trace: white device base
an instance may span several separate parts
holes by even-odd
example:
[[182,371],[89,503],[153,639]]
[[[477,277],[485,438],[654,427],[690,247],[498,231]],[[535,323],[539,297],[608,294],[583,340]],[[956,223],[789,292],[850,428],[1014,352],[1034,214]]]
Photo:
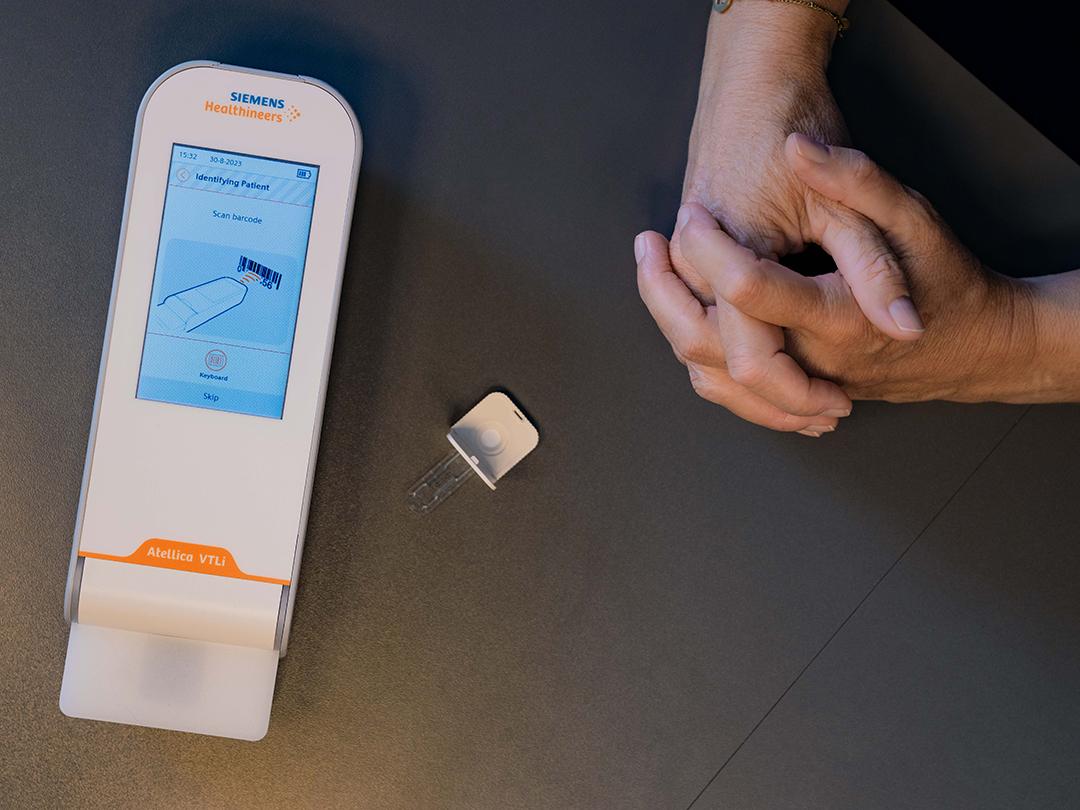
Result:
[[266,736],[279,657],[277,651],[148,634],[74,622],[71,626],[59,708],[68,716],[255,741]]

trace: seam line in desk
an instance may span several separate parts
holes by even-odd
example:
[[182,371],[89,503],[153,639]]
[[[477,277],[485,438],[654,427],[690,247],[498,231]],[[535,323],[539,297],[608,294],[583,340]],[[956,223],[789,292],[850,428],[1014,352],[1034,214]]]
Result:
[[810,658],[793,679],[739,743],[731,752],[687,806],[686,810],[691,810],[754,734],[762,725],[803,676],[884,581],[937,520],[1030,411],[1033,406],[1028,405],[974,467],[953,492],[891,564],[878,578],[844,619],[838,625],[818,650]]

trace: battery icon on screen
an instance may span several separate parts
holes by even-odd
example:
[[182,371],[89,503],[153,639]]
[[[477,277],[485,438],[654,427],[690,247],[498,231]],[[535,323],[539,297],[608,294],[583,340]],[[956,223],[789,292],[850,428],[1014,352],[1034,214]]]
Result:
[[296,176],[301,179],[310,179],[311,175],[311,171],[308,169],[301,169],[296,170]]

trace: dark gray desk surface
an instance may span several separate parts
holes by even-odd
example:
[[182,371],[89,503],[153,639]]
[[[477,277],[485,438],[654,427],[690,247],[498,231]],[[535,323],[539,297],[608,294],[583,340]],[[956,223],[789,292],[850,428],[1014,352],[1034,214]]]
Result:
[[[6,4],[0,44],[0,650],[0,802],[6,806],[355,806],[375,808],[628,807],[703,807],[1048,807],[1080,804],[1080,693],[1077,408],[860,405],[836,435],[817,441],[762,432],[695,398],[636,296],[630,244],[639,228],[670,226],[680,183],[708,4],[602,0],[578,4],[436,3],[401,0],[358,4],[101,3],[74,11],[39,3]],[[61,599],[111,278],[133,119],[142,90],[168,65],[198,57],[320,76],[351,100],[365,128],[366,146],[291,650],[281,667],[270,734],[258,745],[63,718],[56,705],[66,640]],[[1080,266],[1080,171],[879,0],[861,0],[832,74],[856,140],[933,199],[965,239],[997,267],[1024,274]],[[406,513],[403,491],[445,449],[444,426],[493,385],[508,387],[541,424],[542,446],[493,495],[476,482],[424,520]]]

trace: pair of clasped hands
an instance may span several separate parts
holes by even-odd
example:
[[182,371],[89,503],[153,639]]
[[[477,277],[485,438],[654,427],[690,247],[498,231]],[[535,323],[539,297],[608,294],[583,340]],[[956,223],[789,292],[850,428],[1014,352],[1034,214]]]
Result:
[[[901,184],[860,151],[845,147],[846,129],[827,84],[824,71],[833,37],[824,18],[772,2],[736,4],[732,14],[712,16],[683,200],[670,242],[657,232],[639,233],[634,242],[640,296],[701,396],[762,427],[819,437],[834,430],[852,411],[854,399],[1048,402],[1072,397],[1052,368],[1039,364],[1038,286],[991,273],[956,239],[925,198]],[[777,259],[812,244],[820,245],[833,259],[837,271],[809,278],[781,265]]]

